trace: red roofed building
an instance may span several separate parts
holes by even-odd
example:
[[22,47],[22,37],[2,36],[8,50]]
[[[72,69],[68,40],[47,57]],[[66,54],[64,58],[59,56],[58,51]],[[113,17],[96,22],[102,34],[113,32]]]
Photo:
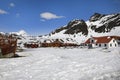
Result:
[[118,36],[103,36],[101,37],[92,37],[85,41],[85,44],[88,45],[89,48],[98,47],[103,47],[107,48],[114,47],[118,47],[118,42],[120,39],[120,37]]

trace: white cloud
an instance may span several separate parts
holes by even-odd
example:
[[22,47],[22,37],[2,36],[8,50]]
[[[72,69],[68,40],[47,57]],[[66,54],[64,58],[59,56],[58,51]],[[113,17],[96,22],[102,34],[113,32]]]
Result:
[[11,6],[9,7],[14,7],[16,5],[13,3],[8,4]]
[[7,14],[8,12],[4,10],[0,9],[0,14]]
[[63,18],[65,16],[58,16],[55,14],[48,12],[43,12],[45,13],[41,13],[40,16],[42,19],[48,20],[60,18]]

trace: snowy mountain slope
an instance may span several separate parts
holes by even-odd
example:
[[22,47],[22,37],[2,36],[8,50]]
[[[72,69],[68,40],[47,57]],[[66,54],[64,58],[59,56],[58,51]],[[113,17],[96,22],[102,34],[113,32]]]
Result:
[[28,36],[27,32],[23,31],[25,30],[21,30],[17,32],[11,32],[8,34],[15,34],[19,36]]
[[87,39],[90,38],[91,35],[96,37],[99,36],[120,36],[120,13],[114,14],[105,15],[103,14],[96,13],[92,16],[91,16],[89,20],[85,22],[84,20],[73,20],[71,21],[66,25],[62,27],[57,29],[49,34],[50,35],[43,36],[43,38],[54,39],[61,38],[59,39],[64,39],[64,40],[68,38],[72,39],[78,43],[82,43],[83,42]]
[[[96,30],[94,31],[100,33],[103,32],[110,32],[112,28],[117,27],[115,26],[120,26],[120,13],[117,14],[105,15],[102,17],[100,18],[95,16],[99,13],[95,13],[93,16],[91,16],[90,20],[86,23],[90,23],[89,24],[88,26],[92,28],[90,29]],[[95,19],[98,18],[98,20]],[[100,15],[101,14],[99,14],[99,15]]]

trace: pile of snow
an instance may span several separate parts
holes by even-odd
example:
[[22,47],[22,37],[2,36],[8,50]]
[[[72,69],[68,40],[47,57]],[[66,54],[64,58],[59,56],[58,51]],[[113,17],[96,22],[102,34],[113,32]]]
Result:
[[23,52],[19,53],[16,54],[18,54],[25,57],[14,58],[8,59],[0,59],[0,80],[41,80],[120,80],[120,48],[104,49],[99,48],[95,49],[91,49],[83,48],[85,49],[73,48],[74,49],[68,48],[70,49],[62,48],[40,48],[38,49],[28,49]]
[[18,33],[20,35],[25,36],[29,35],[23,30],[20,30]]

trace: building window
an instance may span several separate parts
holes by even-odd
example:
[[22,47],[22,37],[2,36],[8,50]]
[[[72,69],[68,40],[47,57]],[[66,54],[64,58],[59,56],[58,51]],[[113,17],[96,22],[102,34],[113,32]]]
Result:
[[107,45],[108,44],[104,44],[105,48]]
[[117,46],[115,43],[115,48]]
[[94,40],[91,40],[91,43],[94,43]]
[[112,41],[115,42],[115,40]]
[[99,44],[99,47],[101,47],[101,44]]
[[112,44],[110,44],[110,47],[112,47]]

